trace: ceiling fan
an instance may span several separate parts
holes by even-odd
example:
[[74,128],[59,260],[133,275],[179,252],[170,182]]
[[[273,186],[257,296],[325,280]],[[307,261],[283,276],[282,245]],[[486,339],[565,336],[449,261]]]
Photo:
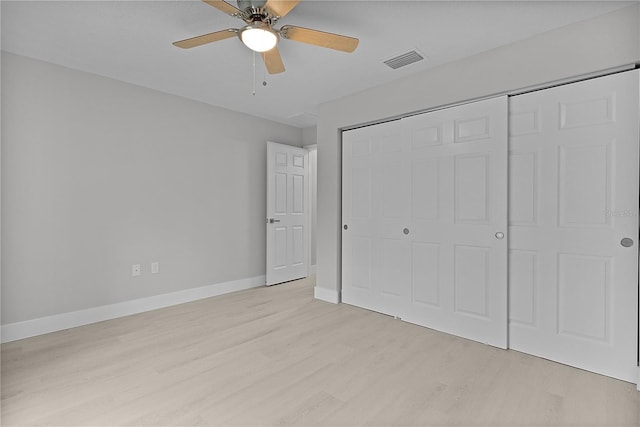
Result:
[[282,38],[345,52],[353,52],[360,41],[356,38],[290,25],[286,25],[277,30],[273,28],[277,21],[285,16],[300,3],[300,0],[237,0],[238,8],[222,0],[201,0],[205,3],[216,8],[229,15],[243,20],[247,24],[240,29],[231,28],[174,42],[175,46],[186,49],[238,36],[243,43],[251,49],[262,54],[267,70],[271,74],[284,72],[285,68],[277,46],[278,40]]

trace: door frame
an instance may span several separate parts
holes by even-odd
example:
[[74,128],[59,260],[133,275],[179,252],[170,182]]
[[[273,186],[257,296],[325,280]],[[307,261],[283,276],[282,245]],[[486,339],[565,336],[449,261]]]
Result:
[[[302,147],[308,151],[309,159],[309,184],[308,188],[309,194],[309,203],[308,207],[309,211],[309,252],[308,277],[316,273],[317,258],[316,260],[316,264],[311,264],[312,259],[311,255],[317,239],[313,239],[313,220],[315,216],[317,222],[317,144],[309,144]],[[315,165],[311,165],[310,156],[311,152],[315,152]],[[314,209],[314,200],[316,203],[316,209]]]

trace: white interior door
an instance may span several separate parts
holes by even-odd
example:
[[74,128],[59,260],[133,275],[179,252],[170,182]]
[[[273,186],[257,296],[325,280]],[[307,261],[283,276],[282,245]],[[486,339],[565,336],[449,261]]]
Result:
[[509,283],[510,289],[510,318],[509,339],[511,348],[628,381],[637,381],[638,269],[638,71],[609,76],[513,97],[510,101]]
[[309,260],[310,217],[308,151],[305,149],[272,142],[267,142],[267,216],[266,285],[272,285],[308,276]]
[[[342,297],[344,302],[396,316],[411,322],[505,348],[507,344],[506,222],[507,210],[507,100],[503,97],[447,109],[343,133],[343,264]],[[496,238],[496,233],[502,233],[503,239]]]

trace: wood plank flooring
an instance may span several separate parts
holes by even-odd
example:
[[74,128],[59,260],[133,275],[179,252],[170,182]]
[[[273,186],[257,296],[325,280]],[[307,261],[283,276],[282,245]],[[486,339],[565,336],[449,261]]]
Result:
[[313,281],[307,280],[244,291],[2,345],[1,425],[114,426],[361,426],[640,426],[640,394],[634,385],[513,351],[501,350],[399,321],[387,316],[343,304],[335,305],[313,299]]

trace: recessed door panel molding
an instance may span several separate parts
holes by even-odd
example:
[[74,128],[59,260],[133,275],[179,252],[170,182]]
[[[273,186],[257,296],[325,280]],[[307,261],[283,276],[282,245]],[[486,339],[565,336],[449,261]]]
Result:
[[482,117],[458,119],[454,120],[454,142],[457,143],[474,141],[481,139],[486,139],[491,137],[490,116],[486,116]]
[[[519,128],[510,139],[511,160],[510,169],[511,199],[509,237],[510,255],[510,313],[509,340],[511,348],[584,369],[632,382],[638,379],[637,355],[638,347],[638,245],[624,247],[621,238],[638,236],[638,159],[639,71],[631,71],[516,96],[510,99],[511,125]],[[513,114],[538,110],[537,133],[525,132],[528,121]],[[536,182],[537,221],[529,223],[531,181]],[[532,180],[532,166],[525,153],[536,152],[538,179]]]
[[558,334],[566,334],[585,339],[608,343],[610,334],[609,327],[611,322],[610,299],[611,275],[611,258],[588,256],[578,254],[560,253],[558,263],[558,319],[557,330]]
[[297,174],[291,174],[292,184],[292,209],[291,213],[297,215],[301,215],[306,213],[305,205],[305,196],[307,192],[305,176]]
[[305,156],[300,154],[296,154],[292,156],[292,159],[293,167],[298,168],[303,168],[304,170]]
[[583,99],[567,102],[560,102],[560,129],[567,129],[581,127],[591,127],[615,122],[616,96],[616,92],[613,91],[601,97]]
[[520,136],[539,133],[541,131],[540,122],[540,108],[536,106],[533,106],[529,109],[519,111],[511,109],[509,113],[509,137]]
[[387,131],[383,131],[382,134],[375,137],[376,144],[379,148],[379,153],[398,153],[402,151],[402,147],[401,140],[402,137],[400,129],[393,126],[395,123],[389,127]]
[[365,219],[370,217],[371,213],[371,169],[367,167],[355,167],[349,171],[351,184],[350,188],[352,196],[350,201],[351,207],[352,217]]
[[411,261],[410,252],[410,247],[408,242],[397,239],[382,238],[379,242],[374,270],[374,287],[383,295],[400,298],[404,296],[405,290],[402,286],[398,286],[398,282],[406,281],[406,277],[410,274]]
[[274,154],[275,158],[275,166],[286,167],[288,166],[288,155],[286,151],[278,151]]
[[286,268],[287,264],[287,250],[288,232],[287,227],[275,227],[273,234],[273,250],[274,256],[273,269],[280,270]]
[[412,217],[418,220],[438,220],[439,216],[440,197],[439,193],[440,185],[440,161],[436,158],[423,159],[413,160],[411,165],[412,179],[412,197],[411,204],[413,212]]
[[408,210],[411,205],[410,197],[411,197],[409,182],[409,174],[412,172],[406,167],[406,163],[399,159],[388,161],[382,168],[382,174],[379,181],[381,193],[381,210],[382,218],[389,219],[398,219],[407,218],[411,215]]
[[558,146],[559,170],[558,176],[559,196],[559,222],[561,227],[602,227],[611,225],[611,218],[608,214],[612,202],[614,178],[611,165],[613,146],[613,142],[605,140],[603,143],[594,145],[581,144],[572,146],[562,145]]
[[[407,321],[505,348],[507,343],[506,239],[496,239],[495,232],[507,232],[507,98],[503,97],[441,110],[350,131],[343,132],[343,258],[343,301],[399,317]],[[367,262],[357,259],[353,248],[365,239],[371,243],[370,286],[365,286],[353,276]],[[368,196],[355,195],[356,188],[371,190]]]
[[539,189],[539,164],[537,151],[511,151],[509,155],[509,225],[520,225],[530,227],[535,227],[538,221]]
[[359,139],[352,142],[349,147],[350,153],[349,157],[354,158],[358,157],[367,156],[371,154],[371,140],[366,138],[364,139]]
[[306,149],[271,142],[267,142],[267,198],[266,221],[266,285],[272,285],[308,276],[310,253],[310,214],[308,153]]
[[349,272],[349,283],[356,288],[367,289],[371,288],[372,256],[372,239],[367,237],[362,237],[356,236],[351,239],[351,252],[348,254],[351,261]]
[[292,236],[292,265],[297,266],[305,263],[305,252],[304,248],[305,242],[305,237],[306,231],[302,225],[292,226],[291,234]]
[[458,313],[474,316],[478,316],[484,319],[488,318],[487,304],[488,298],[488,285],[491,280],[489,276],[490,252],[490,248],[461,245],[454,245],[454,310]]
[[536,328],[537,324],[538,266],[538,255],[536,251],[518,250],[510,250],[508,259],[509,271],[509,284],[518,284],[509,288],[509,321],[512,323],[517,323],[521,325]]
[[454,177],[455,223],[462,223],[467,222],[476,223],[483,223],[487,224],[490,222],[491,196],[491,178],[490,174],[491,168],[491,153],[479,153],[481,154],[463,155],[458,155],[454,156]]
[[274,202],[274,214],[287,214],[287,177],[286,173],[277,173],[274,175],[275,183],[274,190],[272,195]]
[[413,149],[420,149],[432,146],[442,145],[443,141],[442,123],[427,123],[423,126],[411,130],[411,144]]
[[440,255],[441,245],[432,243],[414,241],[412,245],[412,276],[411,280],[412,286],[412,303],[420,305],[425,304],[435,307],[440,307]]

